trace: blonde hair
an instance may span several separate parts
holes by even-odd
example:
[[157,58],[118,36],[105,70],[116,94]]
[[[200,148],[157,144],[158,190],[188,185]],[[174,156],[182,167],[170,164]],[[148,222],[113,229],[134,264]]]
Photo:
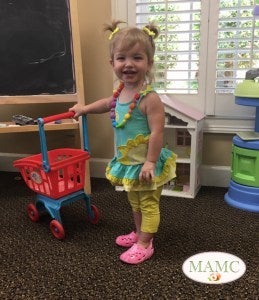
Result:
[[[109,37],[110,42],[109,47],[111,60],[114,60],[114,55],[115,49],[119,48],[122,50],[131,49],[134,45],[138,43],[144,47],[149,63],[153,63],[154,56],[155,52],[155,46],[154,39],[159,36],[159,29],[154,23],[150,23],[142,29],[135,27],[125,27],[121,29],[118,25],[126,22],[119,21],[113,21],[110,25],[106,24],[104,26],[104,31],[110,31],[111,33]],[[147,77],[151,83],[153,79],[153,74],[148,72]]]

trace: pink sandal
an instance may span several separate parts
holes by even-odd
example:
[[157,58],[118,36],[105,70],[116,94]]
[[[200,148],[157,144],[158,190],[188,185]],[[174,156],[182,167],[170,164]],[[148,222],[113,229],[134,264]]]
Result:
[[138,241],[138,237],[134,231],[130,233],[130,234],[118,236],[116,239],[116,244],[123,247],[130,247],[135,243]]
[[148,245],[148,248],[144,248],[144,247],[136,243],[129,249],[123,253],[121,254],[120,259],[121,260],[126,263],[131,264],[138,264],[143,262],[148,259],[153,255],[154,251],[153,245],[151,240],[149,247]]

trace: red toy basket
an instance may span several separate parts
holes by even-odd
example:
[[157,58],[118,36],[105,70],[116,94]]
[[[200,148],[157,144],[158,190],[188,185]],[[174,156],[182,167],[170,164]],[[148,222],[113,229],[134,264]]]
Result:
[[[72,112],[68,112],[66,113],[60,114],[48,117],[38,120],[41,146],[42,153],[14,161],[13,165],[18,168],[24,180],[29,188],[37,193],[44,195],[50,198],[57,199],[83,189],[85,181],[85,163],[90,157],[87,144],[87,139],[86,134],[83,135],[84,141],[84,150],[78,149],[63,148],[47,151],[44,124],[50,122],[64,118],[73,117],[74,113]],[[83,133],[87,131],[86,126],[86,122],[84,119],[83,126]]]
[[85,178],[85,163],[90,157],[89,153],[80,149],[63,148],[48,151],[50,170],[49,172],[45,172],[42,165],[42,154],[39,154],[20,159],[14,162],[14,166],[18,168],[24,180],[29,188],[38,193],[49,197],[55,199],[65,196],[71,193],[75,192],[84,188]]

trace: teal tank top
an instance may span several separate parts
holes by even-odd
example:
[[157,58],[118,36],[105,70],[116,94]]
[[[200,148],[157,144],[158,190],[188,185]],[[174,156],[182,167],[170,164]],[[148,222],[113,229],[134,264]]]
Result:
[[[151,132],[148,123],[147,116],[140,111],[139,105],[144,96],[143,94],[139,100],[136,107],[132,112],[131,117],[122,128],[114,128],[115,132],[115,139],[116,151],[115,156],[108,165],[106,169],[106,177],[114,185],[123,186],[126,191],[134,191],[155,190],[175,177],[176,161],[176,155],[168,149],[162,148],[160,155],[156,163],[155,170],[155,178],[151,184],[144,183],[139,181],[139,174],[146,159],[148,149],[149,137]],[[117,98],[115,113],[117,123],[122,122],[126,113],[128,113],[130,103],[120,103]],[[145,95],[150,92],[154,92],[153,90],[149,90]]]

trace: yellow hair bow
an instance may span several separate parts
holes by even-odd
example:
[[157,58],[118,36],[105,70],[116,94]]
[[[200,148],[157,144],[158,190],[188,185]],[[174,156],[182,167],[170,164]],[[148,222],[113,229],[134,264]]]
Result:
[[154,37],[155,35],[155,31],[154,33],[151,29],[150,31],[147,27],[144,27],[143,30],[144,31],[150,36]]
[[116,27],[111,33],[109,37],[109,40],[111,40],[115,34],[119,31],[119,27]]

